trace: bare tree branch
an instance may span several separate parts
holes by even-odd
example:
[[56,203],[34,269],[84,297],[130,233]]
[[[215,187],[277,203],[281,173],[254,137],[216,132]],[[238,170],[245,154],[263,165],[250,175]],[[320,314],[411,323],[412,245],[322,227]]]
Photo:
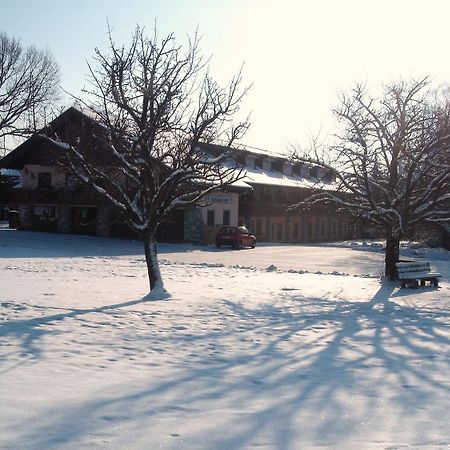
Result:
[[[361,217],[383,227],[388,244],[386,254],[386,274],[392,277],[395,273],[395,263],[398,259],[398,244],[401,237],[415,224],[426,221],[450,221],[449,183],[450,179],[449,163],[450,155],[450,103],[444,95],[433,96],[429,88],[429,79],[425,78],[418,81],[401,82],[385,86],[383,96],[378,99],[371,98],[365,88],[358,85],[349,96],[342,97],[340,106],[334,111],[342,127],[342,133],[337,136],[337,143],[314,159],[305,156],[304,152],[295,151],[294,159],[315,164],[333,172],[339,187],[337,192],[324,192],[313,195],[303,203],[332,201],[356,216]],[[330,166],[325,157],[329,151],[336,156],[334,167]]]
[[[206,195],[214,190],[227,188],[244,176],[243,169],[227,163],[231,156],[227,150],[217,157],[206,154],[199,143],[232,143],[243,136],[249,125],[248,119],[235,123],[240,104],[248,89],[243,87],[241,70],[226,87],[219,86],[209,75],[199,51],[199,39],[196,33],[185,49],[177,45],[172,34],[159,40],[156,30],[150,39],[143,28],[136,27],[131,42],[127,47],[116,44],[109,29],[109,48],[106,52],[96,49],[93,63],[89,65],[90,85],[85,91],[86,98],[80,99],[87,114],[94,118],[92,126],[86,126],[84,135],[68,144],[61,144],[67,151],[61,164],[123,211],[130,226],[143,236],[151,289],[161,288],[162,284],[155,253],[155,234],[162,221],[176,208],[182,205],[195,205]],[[64,136],[52,136],[53,142],[64,142]]]
[[[35,132],[51,114],[58,96],[57,92],[59,81],[59,69],[49,52],[38,50],[33,47],[23,48],[18,40],[8,37],[5,33],[0,33],[0,142],[7,137],[21,137]],[[0,148],[4,152],[6,148]]]

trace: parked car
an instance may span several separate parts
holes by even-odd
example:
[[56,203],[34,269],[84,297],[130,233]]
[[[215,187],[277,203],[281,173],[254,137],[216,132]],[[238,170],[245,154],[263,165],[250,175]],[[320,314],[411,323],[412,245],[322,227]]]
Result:
[[218,232],[216,236],[216,245],[218,249],[223,245],[229,245],[236,249],[241,249],[239,248],[246,247],[255,248],[256,244],[256,239],[254,235],[246,228],[242,226],[238,227],[224,226]]

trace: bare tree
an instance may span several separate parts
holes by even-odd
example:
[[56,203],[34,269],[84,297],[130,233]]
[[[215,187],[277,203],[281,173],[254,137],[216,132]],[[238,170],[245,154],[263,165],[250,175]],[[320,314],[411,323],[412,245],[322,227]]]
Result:
[[41,118],[48,114],[46,111],[57,97],[57,91],[59,83],[59,69],[49,52],[42,51],[33,47],[23,48],[18,40],[8,37],[5,33],[0,33],[0,143],[0,151],[5,151],[7,137],[20,137],[32,133],[42,126]]
[[60,144],[67,156],[63,163],[68,170],[103,196],[124,215],[130,226],[142,235],[152,297],[165,295],[156,249],[156,233],[161,223],[175,208],[196,203],[211,191],[228,187],[243,176],[242,170],[229,163],[229,155],[227,151],[212,156],[200,150],[199,142],[219,142],[228,147],[248,129],[248,120],[234,124],[232,119],[239,109],[240,102],[248,88],[241,88],[241,72],[223,89],[208,75],[198,49],[199,43],[197,36],[190,40],[187,49],[177,46],[173,34],[159,40],[156,32],[150,39],[141,28],[136,27],[131,44],[127,47],[115,44],[109,29],[109,50],[105,52],[96,49],[94,64],[90,65],[90,88],[85,91],[87,97],[82,101],[86,110],[100,126],[89,129],[83,138]]
[[308,161],[318,165],[333,173],[336,179],[336,191],[319,191],[310,196],[305,203],[333,202],[355,216],[366,219],[384,230],[386,241],[385,274],[391,278],[396,278],[395,264],[399,258],[399,241],[413,225],[428,221],[450,221],[450,194],[449,190],[450,170],[449,160],[450,138],[450,113],[449,102],[430,89],[428,78],[419,81],[401,82],[385,86],[382,96],[377,99],[370,97],[365,88],[358,84],[349,95],[343,96],[339,107],[334,111],[342,127],[342,131],[337,137],[337,143],[325,152],[316,150],[310,155],[296,153],[295,158]]

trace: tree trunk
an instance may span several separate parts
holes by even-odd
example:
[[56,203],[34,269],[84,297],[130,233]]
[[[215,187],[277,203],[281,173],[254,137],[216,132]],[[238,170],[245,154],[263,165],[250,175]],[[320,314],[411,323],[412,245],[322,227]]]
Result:
[[386,239],[385,267],[385,275],[392,280],[396,280],[397,276],[396,268],[395,264],[399,261],[399,254],[400,236],[394,233],[390,232]]
[[148,232],[144,232],[144,249],[146,262],[148,273],[150,288],[150,292],[157,290],[164,291],[164,288],[161,274],[159,266],[156,244],[154,233]]

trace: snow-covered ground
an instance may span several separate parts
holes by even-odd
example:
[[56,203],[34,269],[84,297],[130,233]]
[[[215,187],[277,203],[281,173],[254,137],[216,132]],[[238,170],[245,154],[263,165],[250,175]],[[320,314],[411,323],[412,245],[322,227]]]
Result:
[[403,255],[429,259],[443,275],[440,288],[398,289],[395,283],[379,281],[383,254],[374,245],[296,246],[260,246],[253,250],[236,251],[186,245],[163,245],[159,248],[165,285],[174,297],[164,301],[142,301],[148,286],[140,243],[87,237],[13,231],[2,227],[0,231],[0,449],[98,449],[217,449],[258,448],[271,449],[334,448],[450,448],[450,288],[449,251],[406,247]]

